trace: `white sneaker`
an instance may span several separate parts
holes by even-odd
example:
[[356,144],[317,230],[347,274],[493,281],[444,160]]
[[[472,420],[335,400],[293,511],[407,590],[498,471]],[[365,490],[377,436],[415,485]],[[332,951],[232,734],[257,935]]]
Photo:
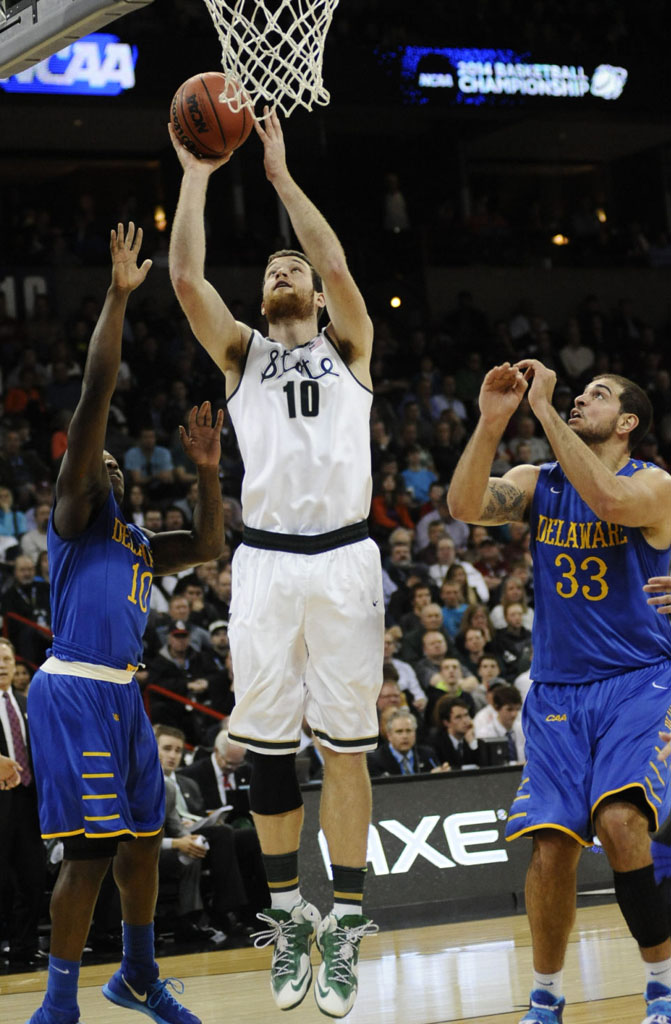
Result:
[[360,941],[366,935],[377,933],[379,929],[371,920],[361,915],[346,915],[339,919],[331,913],[322,920],[317,935],[317,944],[323,958],[315,986],[315,999],[321,1012],[329,1017],[342,1018],[350,1012],[355,1002],[358,988],[358,966]]
[[308,991],[312,977],[312,968],[310,960],[310,950],[322,918],[314,906],[303,900],[290,912],[278,909],[268,909],[257,915],[258,919],[268,924],[269,928],[252,935],[255,947],[262,948],[274,943],[270,982],[271,992],[278,1007],[283,1010],[293,1009],[301,1003]]

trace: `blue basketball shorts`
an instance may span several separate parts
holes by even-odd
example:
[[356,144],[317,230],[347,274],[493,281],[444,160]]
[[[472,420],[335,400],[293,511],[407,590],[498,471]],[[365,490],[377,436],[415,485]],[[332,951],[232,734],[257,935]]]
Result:
[[156,741],[135,679],[126,684],[44,672],[38,669],[31,683],[28,700],[28,719],[39,802],[40,827],[43,839],[82,835],[88,838],[108,838],[126,835],[137,837],[155,835],[163,828],[165,810],[164,780],[158,757]]
[[524,702],[522,718],[527,758],[518,790],[511,807],[506,828],[507,840],[548,827],[568,833],[584,846],[592,845],[595,812],[604,798],[631,790],[637,791],[648,813],[651,830],[655,830],[671,811],[669,767],[656,759],[661,746],[659,730],[671,731],[671,662],[665,661],[654,666],[621,674],[604,680],[577,685],[533,683]]

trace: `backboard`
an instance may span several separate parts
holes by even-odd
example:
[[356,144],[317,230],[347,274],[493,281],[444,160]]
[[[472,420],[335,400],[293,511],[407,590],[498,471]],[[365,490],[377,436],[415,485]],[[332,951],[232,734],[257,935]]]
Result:
[[150,4],[154,0],[0,0],[0,77],[9,77],[43,60],[72,42],[103,27],[110,22]]

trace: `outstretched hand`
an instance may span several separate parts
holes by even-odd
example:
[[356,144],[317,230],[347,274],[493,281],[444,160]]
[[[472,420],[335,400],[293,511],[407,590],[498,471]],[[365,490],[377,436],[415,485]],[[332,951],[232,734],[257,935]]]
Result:
[[287,174],[286,153],[283,134],[279,119],[275,110],[269,111],[269,106],[264,106],[263,111],[266,116],[263,123],[255,119],[254,124],[255,129],[264,146],[264,166],[267,179],[272,182],[283,174]]
[[168,130],[170,138],[180,163],[184,171],[191,169],[199,169],[209,176],[213,172],[228,162],[233,154],[233,151],[222,157],[217,158],[199,157],[185,146],[180,140],[176,132],[172,123],[168,123]]
[[220,437],[224,420],[224,413],[221,408],[217,414],[216,420],[213,424],[211,403],[207,400],[199,408],[194,406],[189,415],[187,430],[181,424],[179,428],[181,442],[186,455],[198,466],[218,466],[221,454],[221,444]]
[[111,231],[110,246],[112,261],[112,283],[114,287],[125,293],[129,293],[136,289],[145,279],[152,264],[152,259],[147,259],[138,267],[137,262],[143,236],[142,228],[135,229],[135,224],[131,220],[126,231],[123,224],[119,223],[117,229]]
[[486,374],[481,387],[479,398],[479,405],[482,418],[490,422],[506,424],[518,407],[527,388],[527,382],[519,369],[507,362],[493,368]]

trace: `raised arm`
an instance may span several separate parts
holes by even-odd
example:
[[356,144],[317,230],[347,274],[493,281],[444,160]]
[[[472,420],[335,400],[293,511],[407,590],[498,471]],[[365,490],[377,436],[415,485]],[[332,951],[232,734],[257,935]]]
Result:
[[455,469],[448,493],[448,505],[452,517],[467,523],[490,525],[525,520],[539,474],[535,466],[519,466],[512,469],[501,478],[493,478],[489,475],[497,449],[510,418],[517,409],[528,385],[519,370],[506,363],[491,369],[484,378],[479,397],[481,417]]
[[557,375],[537,360],[524,360],[516,365],[530,379],[529,402],[565,474],[582,498],[597,516],[605,521],[644,529],[648,540],[656,547],[666,547],[671,541],[671,476],[658,468],[642,469],[630,477],[617,475],[612,466],[601,460],[589,446],[561,419],[551,403]]
[[142,239],[142,229],[136,230],[131,221],[126,232],[122,223],[111,234],[112,279],[89,346],[83,378],[81,395],[68,430],[68,445],[59,473],[56,490],[55,526],[60,535],[65,538],[76,536],[85,529],[92,513],[100,507],[110,488],[110,478],[103,461],[103,452],[110,402],[115,388],[120,364],[123,322],[129,295],[144,281],[151,265],[151,260],[145,260],[140,267],[137,262]]
[[219,462],[221,453],[220,438],[224,417],[223,410],[219,410],[214,424],[210,402],[205,402],[200,408],[194,407],[189,415],[188,430],[180,425],[180,438],[185,452],[196,465],[198,488],[198,497],[194,512],[192,529],[188,531],[171,531],[150,535],[155,574],[160,575],[178,572],[218,557],[224,546],[223,504],[218,473]]
[[195,335],[214,361],[224,373],[238,374],[250,332],[245,325],[237,322],[217,291],[205,278],[205,263],[206,245],[204,221],[205,202],[210,175],[230,159],[230,155],[217,160],[199,159],[182,145],[169,124],[170,137],[183,170],[183,175],[178,203],[170,238],[169,261],[170,276],[175,293]]
[[295,232],[305,253],[322,278],[327,305],[332,327],[351,365],[358,363],[359,376],[363,373],[370,380],[368,368],[372,349],[373,329],[363,298],[348,268],[346,258],[340,241],[322,214],[296,183],[288,171],[283,133],[277,115],[273,110],[263,123],[255,122],[256,130],[264,145],[264,163],[266,174],[286,209]]

